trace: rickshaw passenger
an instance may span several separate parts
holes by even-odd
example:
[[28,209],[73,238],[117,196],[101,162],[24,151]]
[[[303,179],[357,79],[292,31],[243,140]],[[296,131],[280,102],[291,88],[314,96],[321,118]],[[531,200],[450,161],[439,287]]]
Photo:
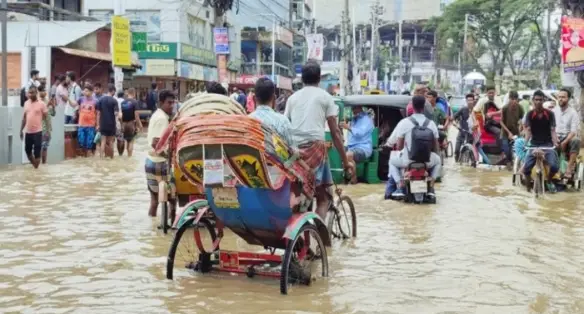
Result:
[[255,97],[256,109],[249,116],[261,121],[262,123],[276,131],[280,137],[286,141],[288,145],[293,147],[294,145],[290,131],[291,127],[290,121],[283,115],[275,111],[273,108],[275,101],[275,85],[269,78],[259,78],[255,85]]
[[352,176],[351,169],[346,155],[342,136],[336,120],[337,107],[332,96],[319,87],[321,75],[320,64],[309,60],[302,68],[302,79],[304,87],[289,97],[286,106],[285,115],[291,122],[292,139],[298,146],[301,157],[304,161],[315,173],[316,181],[317,214],[325,220],[327,210],[332,199],[327,189],[333,183],[332,176],[328,162],[325,140],[325,123],[327,123],[331,132],[333,144],[339,153],[345,170]]
[[[428,89],[425,85],[421,84],[417,84],[414,90],[413,96],[425,96],[428,90]],[[433,120],[433,112],[434,110],[432,106],[429,102],[426,102],[425,105],[424,111],[423,113],[428,119]],[[407,106],[406,109],[406,116],[410,117],[413,113],[414,115],[414,110],[412,101],[410,101]]]
[[512,157],[510,143],[514,138],[520,136],[519,123],[525,114],[519,103],[519,94],[515,91],[509,91],[509,103],[505,105],[501,111],[501,119],[500,123],[502,128],[500,138],[502,146],[501,147],[508,162],[512,162]]
[[[534,93],[533,98],[534,109],[528,112],[525,121],[526,141],[533,147],[548,147],[557,146],[558,142],[556,131],[556,120],[553,112],[543,107],[543,101],[545,96],[543,92],[539,90]],[[549,166],[548,181],[549,183],[559,170],[558,158],[554,150],[545,150],[545,160]],[[536,159],[532,150],[526,157],[525,163],[523,168],[525,177],[528,180],[527,185],[531,185],[531,172],[536,163]],[[551,192],[555,192],[555,185],[549,184],[548,188]]]
[[392,146],[397,144],[398,151],[400,150],[397,154],[393,154],[389,161],[389,171],[390,175],[398,185],[398,189],[391,195],[395,197],[403,197],[404,194],[402,176],[402,171],[415,161],[410,160],[409,153],[412,147],[412,143],[416,141],[413,137],[412,131],[418,126],[423,127],[427,123],[426,127],[431,130],[434,135],[434,141],[432,147],[428,146],[427,150],[431,150],[430,159],[426,164],[432,178],[431,187],[428,191],[428,196],[434,197],[434,182],[440,175],[441,162],[440,157],[437,153],[439,149],[438,144],[438,130],[436,125],[432,120],[425,117],[423,113],[426,101],[423,96],[414,96],[412,100],[415,112],[411,117],[401,120],[396,127],[388,140],[388,145]]
[[559,106],[557,106],[551,111],[554,113],[556,121],[556,129],[560,144],[560,151],[569,155],[568,166],[565,174],[566,178],[570,178],[574,169],[580,148],[580,141],[579,137],[580,131],[580,121],[579,114],[569,104],[571,97],[571,92],[563,87],[558,94],[558,98]]
[[428,91],[425,96],[428,102],[432,105],[433,111],[433,119],[432,119],[437,126],[442,125],[444,130],[439,130],[439,144],[443,144],[445,139],[448,137],[446,131],[450,122],[450,118],[447,116],[446,112],[441,109],[441,108],[437,106],[438,95],[436,91]]
[[[151,199],[149,215],[155,217],[158,205],[158,199],[159,179],[170,184],[169,194],[174,196],[174,179],[171,172],[169,174],[169,167],[166,156],[158,155],[153,151],[169,124],[170,118],[176,98],[175,94],[168,90],[164,90],[159,93],[159,107],[152,115],[149,122],[147,137],[147,141],[151,149],[148,154],[145,164],[145,169],[148,189],[150,193]],[[174,219],[176,211],[176,205],[174,200],[169,199],[170,203],[170,217]]]
[[486,89],[486,97],[480,98],[474,109],[475,112],[484,112],[485,106],[487,102],[493,102],[496,106],[497,108],[501,108],[503,107],[502,103],[501,98],[496,95],[496,90],[494,86],[487,86]]
[[371,157],[373,149],[372,136],[374,126],[372,118],[365,112],[361,106],[352,107],[353,116],[351,123],[341,122],[340,127],[348,130],[347,158],[353,174],[351,180],[353,184],[357,183],[356,167],[356,163],[364,161]]
[[469,133],[472,133],[472,129],[469,125],[469,120],[475,103],[475,99],[473,94],[467,94],[465,97],[467,106],[462,108],[454,115],[453,120],[458,121],[459,126],[462,131],[459,131],[456,139],[455,150],[455,160],[458,161],[460,156],[460,150],[463,144],[469,141]]

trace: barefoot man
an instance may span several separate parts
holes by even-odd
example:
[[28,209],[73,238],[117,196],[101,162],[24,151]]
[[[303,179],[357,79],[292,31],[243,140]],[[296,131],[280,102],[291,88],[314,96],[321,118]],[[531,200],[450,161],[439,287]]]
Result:
[[[174,188],[174,179],[169,168],[167,155],[158,155],[153,151],[169,124],[170,118],[176,99],[175,94],[168,90],[162,90],[159,94],[159,107],[152,115],[149,121],[147,137],[147,142],[149,145],[149,152],[145,164],[145,169],[148,189],[151,196],[149,215],[155,218],[158,205],[158,189],[159,181],[165,181],[171,186],[168,190],[171,197],[175,197]],[[170,217],[173,222],[176,214],[176,204],[175,200],[169,197],[170,209]]]
[[[41,160],[42,138],[42,122],[48,113],[47,105],[37,97],[37,86],[30,86],[28,90],[28,99],[24,105],[24,110],[20,133],[21,141],[24,137],[25,148],[25,152],[28,158],[28,159],[35,169],[39,166]],[[23,136],[24,131],[26,134]]]

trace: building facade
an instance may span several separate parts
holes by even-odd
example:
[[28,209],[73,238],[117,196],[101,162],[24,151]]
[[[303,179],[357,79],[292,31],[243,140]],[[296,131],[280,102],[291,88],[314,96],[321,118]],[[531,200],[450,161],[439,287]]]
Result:
[[[200,89],[204,81],[219,81],[216,58],[214,53],[213,22],[214,13],[211,7],[204,5],[204,1],[181,1],[163,2],[155,0],[125,0],[123,10],[124,14],[130,21],[132,33],[142,33],[146,40],[146,46],[137,52],[142,66],[141,70],[135,74],[134,85],[141,89],[148,89],[153,81],[158,82],[160,87],[178,90],[181,97],[192,91]],[[229,81],[234,82],[241,67],[239,51],[240,43],[240,35],[236,27],[229,27],[230,54],[227,66],[228,70]],[[105,21],[110,21],[113,11],[114,1],[86,1],[82,9],[86,15]]]
[[241,39],[240,53],[243,67],[238,83],[248,85],[260,76],[271,76],[280,88],[291,89],[292,85],[293,67],[294,33],[291,29],[292,7],[290,0],[252,0],[239,3],[238,7],[228,13],[228,20],[240,29]]

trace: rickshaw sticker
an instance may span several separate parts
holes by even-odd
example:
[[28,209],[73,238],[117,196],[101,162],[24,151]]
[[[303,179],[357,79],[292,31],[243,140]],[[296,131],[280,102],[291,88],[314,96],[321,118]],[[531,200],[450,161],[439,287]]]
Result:
[[213,203],[219,208],[236,209],[240,209],[240,204],[238,200],[237,189],[235,188],[228,188],[218,187],[212,189]]
[[224,159],[223,172],[223,186],[226,187],[234,187],[238,184],[238,180],[228,163]]
[[239,171],[244,178],[250,185],[250,187],[255,188],[264,188],[269,187],[265,172],[264,172],[261,161],[251,155],[247,154],[242,154],[232,158],[239,170]]
[[290,157],[287,147],[283,141],[280,137],[274,134],[275,135],[272,135],[273,144],[275,148],[275,152],[278,157],[279,157],[281,161],[287,161]]
[[204,182],[203,181],[203,161],[201,160],[187,160],[181,168],[182,168],[184,172],[192,178],[196,180],[200,183]]
[[223,164],[223,159],[205,159],[204,162],[204,174],[203,176],[205,185],[212,185],[223,184],[223,177],[224,173]]

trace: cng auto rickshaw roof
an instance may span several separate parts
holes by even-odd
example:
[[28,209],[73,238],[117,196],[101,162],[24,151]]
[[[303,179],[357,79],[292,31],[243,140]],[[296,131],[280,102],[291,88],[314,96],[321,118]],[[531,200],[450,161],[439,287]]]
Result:
[[341,98],[345,106],[351,107],[356,106],[362,106],[373,107],[371,106],[385,107],[399,109],[406,109],[407,105],[411,100],[412,96],[402,95],[349,95]]

